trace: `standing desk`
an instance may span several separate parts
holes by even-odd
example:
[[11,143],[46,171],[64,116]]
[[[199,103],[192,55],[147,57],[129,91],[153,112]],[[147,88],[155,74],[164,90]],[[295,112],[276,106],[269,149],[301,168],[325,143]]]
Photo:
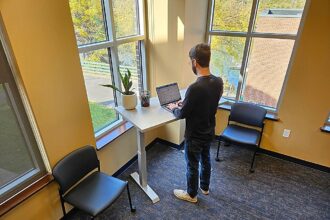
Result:
[[[149,197],[154,204],[160,200],[157,194],[148,186],[147,179],[147,174],[146,155],[144,139],[144,133],[150,130],[155,128],[177,120],[172,113],[166,110],[160,106],[157,96],[150,99],[150,107],[142,107],[139,105],[133,110],[126,110],[121,106],[115,107],[115,110],[126,120],[132,123],[137,129],[138,161],[138,165],[139,173],[135,172],[130,175],[142,189]],[[180,90],[181,96],[183,98],[186,90]]]
[[[154,203],[158,202],[160,200],[158,196],[147,183],[147,174],[146,155],[144,139],[144,133],[150,130],[161,126],[174,121],[177,120],[172,113],[162,108],[160,105],[157,97],[150,98],[150,107],[142,107],[139,105],[133,110],[126,110],[121,106],[115,107],[115,110],[126,120],[130,122],[137,128],[138,160],[138,165],[139,173],[135,172],[130,175]],[[179,91],[183,100],[185,96],[186,89]],[[219,104],[224,103],[225,101],[222,97]]]

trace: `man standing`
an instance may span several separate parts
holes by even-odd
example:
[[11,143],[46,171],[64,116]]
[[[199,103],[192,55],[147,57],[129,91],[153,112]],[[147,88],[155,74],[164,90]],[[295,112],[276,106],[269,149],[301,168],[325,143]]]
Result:
[[[177,198],[194,203],[197,203],[198,177],[200,180],[200,189],[203,194],[208,195],[209,193],[209,188],[211,171],[210,150],[211,141],[213,140],[215,131],[215,116],[220,98],[223,92],[223,83],[222,79],[211,74],[209,67],[211,53],[209,45],[205,44],[198,44],[190,50],[189,55],[191,61],[194,74],[198,76],[197,81],[190,85],[186,92],[185,98],[183,102],[179,104],[171,104],[168,106],[176,117],[181,119],[186,118],[185,142],[184,145],[185,156],[187,167],[186,175],[187,179],[187,190],[174,189],[174,193]],[[199,173],[199,164],[201,164],[201,169]]]

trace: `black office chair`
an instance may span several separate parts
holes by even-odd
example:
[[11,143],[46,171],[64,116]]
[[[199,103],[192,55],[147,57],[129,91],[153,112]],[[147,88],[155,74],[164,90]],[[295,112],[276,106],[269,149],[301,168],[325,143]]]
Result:
[[64,205],[64,201],[94,217],[96,216],[112,204],[120,195],[126,187],[128,195],[129,203],[132,212],[135,212],[135,208],[132,205],[128,183],[127,181],[123,181],[114,177],[108,175],[104,173],[100,172],[100,164],[95,149],[91,146],[86,146],[72,152],[57,163],[53,170],[53,175],[56,181],[59,185],[59,192],[64,218],[66,215],[66,211]]
[[[232,105],[229,117],[227,126],[219,138],[217,153],[216,161],[220,161],[219,158],[219,149],[222,142],[227,142],[231,143],[242,144],[255,147],[255,149],[252,160],[250,170],[252,174],[254,171],[254,165],[255,157],[257,152],[260,147],[260,144],[264,127],[264,121],[267,111],[263,108],[254,104],[248,103],[236,103]],[[249,128],[242,126],[243,125],[253,126],[253,128]]]

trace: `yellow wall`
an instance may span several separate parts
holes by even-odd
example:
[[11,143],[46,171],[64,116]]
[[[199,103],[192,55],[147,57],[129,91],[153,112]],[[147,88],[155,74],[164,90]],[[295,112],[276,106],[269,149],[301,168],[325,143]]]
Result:
[[[148,60],[149,66],[148,70],[150,79],[149,87],[153,96],[156,96],[156,87],[174,82],[178,82],[180,88],[184,88],[182,81],[182,71],[184,60],[184,44],[185,22],[185,0],[147,0],[148,12]],[[181,128],[184,126],[184,122],[179,121],[166,125],[159,129],[158,128],[159,137],[167,140],[179,145],[183,139],[183,133]]]
[[[85,144],[95,144],[84,84],[67,0],[48,1],[44,0],[0,0],[0,9],[18,67],[44,143],[51,165],[71,151]],[[318,131],[330,109],[329,97],[326,90],[330,80],[330,75],[327,63],[328,58],[330,32],[329,0],[321,0],[312,2],[285,94],[280,110],[280,122],[267,121],[262,147],[291,156],[330,167],[330,144],[329,135]],[[204,39],[205,22],[207,5],[206,1],[192,0],[147,0],[149,29],[147,46],[148,50],[150,87],[153,93],[156,86],[177,80],[182,88],[195,80],[187,61],[187,54],[190,48]],[[5,215],[4,219],[57,219],[62,217],[56,184],[52,183]],[[132,129],[98,152],[102,170],[110,174],[116,171],[136,154],[136,130]],[[146,145],[156,137],[161,137],[176,143],[181,143],[183,131],[181,122],[146,133]],[[217,129],[218,134],[224,128],[228,115],[228,111],[218,111],[217,120]],[[286,139],[280,137],[284,128],[293,129],[290,138]]]
[[11,45],[14,53],[24,86],[37,122],[51,165],[58,161],[61,157],[74,149],[78,146],[85,144],[94,144],[93,133],[81,69],[71,22],[67,1],[62,0],[61,3],[45,1],[22,1],[15,0],[11,1],[0,1],[1,12]]
[[[0,0],[0,7],[1,14],[19,71],[19,76],[22,80],[40,132],[51,166],[68,153],[84,145],[90,144],[95,146],[94,136],[84,83],[70,13],[69,5],[67,0],[50,1],[42,0],[14,0],[8,1]],[[3,216],[6,219],[59,219],[62,215],[56,184],[52,183]],[[132,129],[98,152],[102,171],[112,174],[136,155],[136,130]],[[146,135],[146,144],[150,143],[159,134],[155,131]]]
[[[329,65],[330,37],[330,1],[326,0],[320,0],[318,1],[312,1],[310,6],[296,54],[283,99],[279,112],[280,121],[276,122],[271,121],[267,121],[261,146],[266,149],[290,156],[325,166],[330,167],[330,135],[319,130],[323,124],[330,109],[329,91],[330,75]],[[217,131],[218,135],[224,127],[229,113],[225,111],[218,111],[218,121]],[[291,129],[291,134],[289,138],[282,137],[283,129]]]
[[[329,59],[328,51],[330,51],[330,8],[328,0],[319,1],[312,1],[308,13],[286,88],[282,103],[279,109],[280,121],[275,122],[267,120],[263,139],[261,146],[266,149],[325,166],[330,166],[330,143],[329,134],[319,131],[330,109],[329,92],[330,73],[327,63]],[[161,1],[149,0],[149,13],[154,20],[149,20],[149,34],[150,42],[149,55],[151,66],[152,90],[159,85],[174,81],[178,82],[181,88],[185,88],[196,79],[191,70],[188,57],[189,50],[197,43],[205,41],[205,36],[208,1],[189,0],[177,1],[165,0]],[[163,133],[163,137],[174,142],[183,139],[177,138],[178,134],[183,135],[182,123],[178,123],[171,128],[172,133]],[[216,130],[218,135],[225,128],[229,112],[220,109],[217,114],[217,125]],[[184,27],[184,40],[175,40],[176,32],[178,25],[175,21],[175,17],[180,17]],[[291,134],[289,138],[282,138],[283,128],[291,129]],[[173,72],[173,65],[178,71]],[[172,62],[170,66],[167,62]],[[159,15],[158,17],[152,15]]]
[[[88,144],[95,145],[87,98],[81,71],[69,9],[68,1],[50,1],[36,0],[25,1],[14,0],[10,1],[0,1],[0,7],[1,13],[9,39],[27,95],[35,117],[51,166],[52,166],[62,157],[78,147]],[[58,219],[61,214],[56,185],[52,183],[8,213],[4,217],[10,219]]]
[[[267,124],[266,137],[262,144],[262,147],[287,155],[330,167],[330,135],[322,132],[319,129],[323,124],[330,109],[329,89],[330,77],[329,63],[330,39],[330,2],[328,0],[312,1],[310,7],[301,37],[297,52],[289,78],[282,105],[279,110],[280,122]],[[292,129],[291,137],[287,139],[281,136],[284,128]]]

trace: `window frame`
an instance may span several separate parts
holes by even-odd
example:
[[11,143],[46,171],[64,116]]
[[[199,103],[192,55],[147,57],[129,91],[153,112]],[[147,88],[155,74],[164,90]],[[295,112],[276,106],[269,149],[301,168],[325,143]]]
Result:
[[246,102],[239,99],[242,94],[244,84],[247,76],[246,72],[252,40],[254,38],[262,38],[279,39],[294,40],[294,43],[287,69],[285,75],[280,94],[277,104],[275,108],[258,104],[259,106],[263,107],[267,110],[268,114],[273,115],[277,118],[278,112],[283,100],[283,97],[286,89],[289,76],[291,72],[292,67],[301,36],[301,34],[305,21],[306,17],[311,1],[312,0],[306,0],[301,19],[297,32],[297,34],[273,33],[261,32],[256,32],[253,30],[257,19],[257,16],[259,0],[253,0],[250,15],[248,28],[247,32],[214,30],[212,29],[213,23],[215,3],[216,0],[209,0],[207,22],[207,27],[205,37],[205,42],[210,44],[212,35],[213,36],[244,37],[246,38],[245,43],[240,73],[235,99],[224,97],[222,97],[228,101],[224,103],[231,106],[234,102]]
[[[116,36],[115,24],[112,0],[102,0],[102,12],[104,17],[105,31],[108,38],[104,41],[82,45],[78,45],[78,50],[79,54],[83,53],[90,52],[101,49],[107,49],[111,63],[110,70],[112,81],[117,87],[121,88],[121,84],[118,69],[119,69],[119,65],[118,46],[128,43],[139,43],[139,50],[138,52],[140,56],[138,67],[140,70],[141,76],[140,74],[141,87],[142,91],[147,89],[146,56],[145,54],[146,52],[145,17],[145,0],[135,0],[136,4],[137,12],[137,34],[118,38]],[[126,122],[119,114],[117,120],[100,130],[94,133],[95,137],[97,140],[101,138],[119,126]],[[121,95],[118,91],[114,91],[113,95],[114,97],[115,106],[119,106],[117,105],[121,103],[119,98]]]
[[[38,189],[48,184],[51,180],[51,168],[44,146],[36,121],[22,82],[21,78],[19,77],[19,73],[16,61],[13,54],[14,54],[9,42],[8,36],[3,21],[2,16],[0,16],[0,43],[3,49],[5,59],[7,60],[10,71],[10,75],[12,76],[13,80],[12,84],[16,87],[18,98],[14,98],[13,92],[10,88],[8,83],[4,82],[3,85],[18,121],[19,126],[22,131],[24,139],[26,139],[28,147],[28,151],[32,158],[35,169],[29,170],[14,179],[9,183],[5,184],[1,191],[4,191],[3,201],[0,201],[0,206],[4,205],[4,210],[0,210],[0,215],[6,212],[29,196],[35,192],[29,187],[33,187],[38,182],[42,181],[42,184],[39,184]],[[31,131],[31,135],[28,135],[25,129],[26,123]],[[36,143],[36,147],[32,147],[29,142],[32,138]],[[40,159],[36,160],[36,154],[39,154]],[[24,123],[22,117],[26,117],[27,121]],[[17,105],[17,101],[19,101],[20,106]],[[21,115],[26,113],[26,116]]]

